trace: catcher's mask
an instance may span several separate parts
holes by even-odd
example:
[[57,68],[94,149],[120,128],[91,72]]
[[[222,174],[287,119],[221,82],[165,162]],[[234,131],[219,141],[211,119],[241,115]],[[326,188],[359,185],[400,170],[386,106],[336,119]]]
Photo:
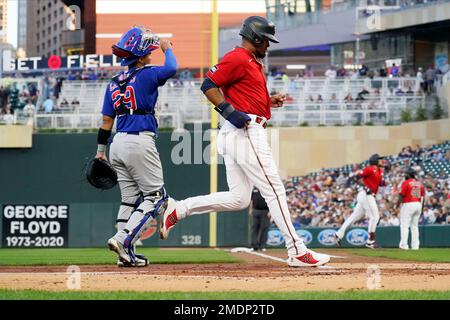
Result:
[[104,160],[95,158],[95,159],[90,160],[87,166],[86,171],[86,176],[89,183],[96,188],[106,190],[113,188],[117,184],[118,180],[117,174],[109,162]]

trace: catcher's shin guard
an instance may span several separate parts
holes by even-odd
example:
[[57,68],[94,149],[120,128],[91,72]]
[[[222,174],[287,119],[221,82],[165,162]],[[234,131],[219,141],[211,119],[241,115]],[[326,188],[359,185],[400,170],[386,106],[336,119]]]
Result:
[[[164,188],[161,189],[143,197],[144,200],[135,211],[130,218],[126,226],[128,234],[124,242],[124,247],[131,248],[134,244],[141,236],[150,226],[152,219],[155,219],[160,213],[164,211],[167,204],[168,196]],[[134,259],[134,251],[129,249],[131,258]]]
[[116,221],[118,231],[125,229],[125,227],[129,220],[132,214],[139,206],[143,201],[141,193],[137,195],[131,196],[122,196],[122,200],[121,205],[119,209]]

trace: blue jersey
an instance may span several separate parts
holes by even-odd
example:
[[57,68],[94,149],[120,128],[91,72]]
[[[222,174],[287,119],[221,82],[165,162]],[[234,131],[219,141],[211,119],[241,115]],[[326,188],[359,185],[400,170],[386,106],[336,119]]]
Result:
[[[120,87],[113,81],[110,82],[106,90],[102,112],[102,114],[113,118],[117,115],[116,132],[135,132],[150,131],[156,133],[158,125],[154,114],[154,110],[158,96],[158,87],[164,85],[167,80],[176,74],[177,68],[177,63],[171,47],[165,51],[165,62],[164,66],[146,66],[141,68],[130,80],[127,85],[122,102],[123,106],[127,109],[138,110],[143,114],[117,114],[117,111],[121,104]],[[132,68],[125,72],[122,72],[119,76],[119,80],[127,78],[130,74],[134,72],[136,68]]]

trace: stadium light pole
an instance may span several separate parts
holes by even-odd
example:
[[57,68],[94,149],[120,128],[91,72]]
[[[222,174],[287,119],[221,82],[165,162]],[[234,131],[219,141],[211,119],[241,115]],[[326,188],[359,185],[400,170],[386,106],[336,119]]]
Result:
[[[218,116],[212,107],[211,110],[211,119],[210,142],[210,192],[212,193],[217,192],[218,179],[217,166],[217,148],[216,144],[217,138]],[[217,5],[217,0],[211,0],[211,21],[210,54],[210,65],[212,66],[218,63],[218,37],[219,25]],[[217,247],[217,212],[210,212],[209,223],[209,247]]]

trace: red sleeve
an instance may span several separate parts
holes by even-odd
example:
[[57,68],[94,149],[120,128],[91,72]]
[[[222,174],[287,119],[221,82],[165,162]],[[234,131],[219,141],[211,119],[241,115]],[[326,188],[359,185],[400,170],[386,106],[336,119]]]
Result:
[[421,196],[424,197],[425,195],[425,190],[423,185],[421,185]]
[[399,194],[403,196],[404,198],[407,194],[408,184],[407,180],[403,182],[401,188],[401,190]]
[[369,167],[365,167],[363,170],[358,173],[358,175],[362,177],[366,177],[369,176],[371,171]]
[[207,72],[206,76],[213,81],[216,86],[220,88],[228,85],[239,80],[242,76],[244,68],[241,67],[242,63],[242,59],[235,54],[230,53],[225,55],[219,63],[213,67]]

